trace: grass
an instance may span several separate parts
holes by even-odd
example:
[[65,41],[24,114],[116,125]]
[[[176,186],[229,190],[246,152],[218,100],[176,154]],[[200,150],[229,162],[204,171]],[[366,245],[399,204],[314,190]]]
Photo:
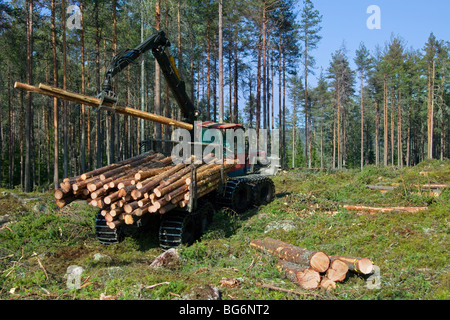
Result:
[[[56,209],[50,193],[28,195],[15,191],[0,189],[0,217],[8,215],[11,221],[0,227],[0,299],[99,299],[101,294],[121,299],[159,299],[164,300],[201,297],[202,287],[209,285],[220,287],[223,299],[264,300],[320,299],[353,300],[437,299],[444,300],[450,299],[450,264],[448,250],[449,244],[450,190],[446,189],[436,198],[413,187],[417,184],[450,182],[450,161],[424,161],[416,167],[401,169],[366,167],[363,172],[352,170],[332,173],[326,172],[311,173],[295,171],[288,171],[274,177],[277,193],[275,200],[268,205],[253,209],[237,217],[224,210],[218,211],[211,226],[202,239],[191,246],[180,248],[181,259],[179,263],[167,269],[152,269],[148,266],[161,251],[157,243],[157,226],[150,227],[149,234],[137,234],[116,245],[102,246],[95,238],[93,227],[96,210],[83,203],[76,202],[61,210]],[[332,292],[306,291],[287,280],[276,268],[277,258],[257,251],[249,246],[250,240],[267,236],[329,254],[368,257],[381,269],[381,289],[366,289],[366,279],[351,275]],[[385,206],[428,206],[429,210],[413,214],[396,212],[392,213],[360,214],[342,209],[342,204],[355,204]],[[67,289],[65,274],[69,265],[83,266],[82,289]],[[261,288],[257,283],[268,283],[284,288],[308,293],[302,296]],[[383,194],[366,188],[366,184],[383,184],[399,183],[394,190]],[[286,221],[296,228],[267,230],[267,226],[280,221]],[[231,288],[219,285],[222,278],[235,278],[239,285]],[[101,253],[111,258],[104,261],[94,261],[94,253]],[[25,203],[18,202],[17,198],[32,198]],[[146,288],[152,284],[166,283],[156,287]],[[17,197],[7,195],[13,192]]]

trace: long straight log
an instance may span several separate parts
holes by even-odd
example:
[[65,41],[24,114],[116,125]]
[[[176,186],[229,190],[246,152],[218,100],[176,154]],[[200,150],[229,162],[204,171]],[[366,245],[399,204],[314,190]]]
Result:
[[146,158],[143,158],[119,167],[112,170],[107,171],[101,174],[100,175],[100,180],[104,180],[108,178],[123,172],[127,171],[150,161]]
[[251,246],[264,252],[270,253],[275,255],[279,258],[284,260],[302,265],[308,265],[315,270],[321,273],[326,271],[329,267],[330,261],[329,257],[323,251],[313,251],[274,239],[267,237],[262,240],[255,239],[250,242]]
[[343,208],[350,211],[366,211],[372,213],[380,212],[384,213],[396,211],[414,213],[428,209],[428,207],[374,207],[358,205],[344,205]]
[[[209,176],[213,175],[218,172],[220,172],[222,165],[212,164],[211,163],[207,169],[199,173],[197,173],[197,181],[201,180]],[[228,170],[232,168],[235,164],[225,164],[224,166],[224,170]],[[191,182],[191,178],[187,178],[185,183],[189,185]]]
[[[99,107],[101,102],[100,99],[72,92],[43,84],[39,84],[39,87],[16,82],[14,86],[16,88],[46,95],[94,107]],[[111,108],[111,110],[117,113],[139,118],[167,125],[183,128],[189,130],[193,130],[193,125],[191,124],[179,121],[169,118],[131,108],[127,107],[120,107],[116,106],[115,108]],[[110,104],[104,103],[105,106],[114,107]]]
[[150,178],[149,182],[142,187],[138,191],[142,194],[149,192],[150,190],[156,186],[164,179],[173,174],[187,165],[180,163],[168,170],[161,173],[154,177]]
[[161,168],[153,168],[145,170],[142,169],[134,175],[135,182],[143,180],[147,178],[161,173],[169,169],[169,167],[163,167]]
[[93,177],[101,174],[108,171],[122,166],[133,162],[146,157],[153,155],[150,151],[125,160],[115,163],[84,173],[80,176],[82,180],[85,180],[91,177]]
[[164,195],[164,198],[168,201],[170,201],[175,197],[185,192],[186,191],[188,191],[188,186],[184,184],[172,191]]

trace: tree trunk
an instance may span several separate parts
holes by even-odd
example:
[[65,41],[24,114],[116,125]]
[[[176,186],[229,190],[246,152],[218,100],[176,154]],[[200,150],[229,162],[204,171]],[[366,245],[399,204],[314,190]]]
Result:
[[363,170],[364,164],[364,129],[363,131],[364,125],[364,117],[363,98],[363,71],[361,71],[361,75],[360,79],[361,83],[360,87],[361,93],[360,92],[361,96],[361,148],[360,153],[361,171]]
[[[54,171],[53,180],[54,188],[57,188],[59,180],[59,168],[58,164],[59,160],[58,153],[59,155],[58,146],[59,142],[58,141],[58,135],[59,137],[58,128],[58,107],[57,109],[58,102],[56,96],[53,100],[53,112],[54,134]],[[56,29],[55,14],[56,16],[55,0],[52,0],[51,5],[51,13],[52,35],[52,45],[53,67],[53,84],[56,88],[58,86],[57,75],[57,66],[56,43]]]
[[386,75],[385,75],[383,80],[384,92],[384,110],[383,114],[384,118],[384,146],[384,165],[387,166],[388,160],[388,104],[387,106],[388,96],[386,80]]
[[294,170],[295,166],[295,121],[295,111],[296,107],[295,98],[294,96],[293,107],[292,125],[292,167]]
[[261,33],[259,36],[259,40],[257,45],[258,49],[257,66],[257,83],[256,102],[256,132],[259,133],[261,116],[261,56],[262,52],[261,43]]
[[206,120],[210,121],[211,119],[211,105],[210,100],[211,94],[210,90],[211,76],[211,66],[210,68],[211,63],[210,36],[210,29],[209,8],[209,2],[210,4],[209,0],[207,3],[206,32],[206,57],[207,55],[206,64],[206,69],[207,67],[206,74],[207,81],[206,98]]
[[[98,9],[99,11],[98,1],[94,1],[94,10],[95,14],[94,15],[96,30],[95,41],[96,63],[96,87],[98,93],[101,89],[100,84],[100,42],[101,40],[100,35],[100,31]],[[97,112],[96,119],[96,133],[95,137],[96,141],[96,167],[98,168],[102,167],[102,152],[103,154],[102,145],[103,140],[101,120],[102,114],[101,112]]]
[[[161,95],[161,88],[160,67],[156,59],[155,61],[155,73],[154,96],[154,111],[156,115],[161,115],[161,101],[160,103]],[[160,0],[157,0],[155,4],[155,26],[156,30],[160,30],[161,15],[160,8]],[[162,139],[162,128],[161,124],[157,123],[154,126],[155,140]],[[161,150],[161,143],[157,141],[155,143],[155,150]],[[140,139],[144,139],[143,135]]]
[[224,107],[223,86],[224,86],[223,81],[223,0],[218,0],[219,6],[219,41],[219,123],[223,122]]
[[398,95],[398,117],[397,132],[398,158],[398,166],[403,169],[403,152],[402,133],[402,124],[401,97],[401,93],[399,90]]
[[266,99],[267,95],[266,76],[266,4],[264,0],[262,6],[262,63],[262,83],[263,87],[262,98],[263,120],[263,128],[267,129],[267,120]]
[[[63,176],[68,178],[68,125],[69,127],[67,102],[63,100],[63,162]],[[65,15],[66,11],[65,0],[62,0],[61,6],[62,18],[62,41],[63,75],[63,90],[67,90],[67,52],[66,47],[67,49],[66,42],[66,20]]]
[[304,93],[305,97],[304,98],[305,128],[305,149],[304,153],[305,159],[305,167],[308,162],[308,147],[309,143],[308,138],[308,100],[307,79],[308,72],[307,68],[308,64],[307,65],[308,49],[308,34],[306,30],[305,29],[304,36],[304,79],[305,77]]
[[[165,83],[165,89],[164,112],[164,116],[168,118],[172,118],[171,106],[170,95],[170,88],[166,80]],[[165,13],[165,22],[166,34],[169,39],[169,1],[165,0],[166,4]],[[171,136],[171,127],[169,126],[164,126],[164,139],[166,140],[170,140]],[[170,154],[171,143],[165,142],[164,145],[165,154]]]
[[[28,91],[27,96],[27,104],[25,116],[25,146],[26,152],[25,156],[24,181],[25,192],[32,192],[31,169],[31,154],[33,146],[32,145],[32,121],[33,117],[32,108],[32,93]],[[32,57],[33,49],[33,0],[27,0],[27,7],[26,32],[27,40],[27,81],[29,84],[33,82],[33,76],[32,71],[33,61]]]
[[[83,11],[83,1],[81,0],[80,3],[80,34],[81,66],[81,94],[85,94],[85,69],[84,36]],[[80,141],[81,147],[81,171],[84,172],[86,171],[86,152],[85,148],[86,140],[85,115],[85,106],[83,103],[81,106],[81,143]]]
[[287,261],[302,265],[309,265],[310,267],[318,272],[325,272],[328,268],[330,263],[329,259],[327,255],[321,251],[313,251],[298,247],[291,244],[287,243],[274,239],[266,237],[262,240],[255,239],[250,242],[250,245],[264,252],[270,253],[275,255],[279,258]]
[[395,132],[395,126],[394,122],[395,114],[395,106],[394,93],[394,89],[392,89],[391,96],[391,101],[390,106],[391,104],[391,119],[390,117],[391,123],[391,136],[390,134],[391,142],[391,165],[394,166],[394,154]]
[[9,141],[8,145],[9,157],[9,174],[8,178],[9,184],[9,188],[13,188],[14,184],[15,154],[15,115],[14,108],[12,103],[11,84],[11,75],[10,68],[8,65],[8,99],[9,121],[8,120],[9,128]]
[[376,115],[375,122],[375,148],[376,166],[380,165],[379,164],[380,157],[379,146],[379,118],[380,118],[379,114],[378,101],[375,101],[375,111]]
[[[282,88],[282,41],[281,32],[278,39],[279,40],[278,53],[278,67],[279,79],[278,83],[279,99],[279,115],[278,113],[279,120],[278,129],[280,133],[280,141],[283,141],[282,120]],[[283,146],[280,142],[280,148],[279,152],[281,157],[280,162],[282,166],[284,162],[282,150]]]
[[234,114],[233,121],[234,123],[238,123],[238,72],[238,54],[237,41],[237,37],[235,37],[234,40],[234,91],[234,107],[233,116]]

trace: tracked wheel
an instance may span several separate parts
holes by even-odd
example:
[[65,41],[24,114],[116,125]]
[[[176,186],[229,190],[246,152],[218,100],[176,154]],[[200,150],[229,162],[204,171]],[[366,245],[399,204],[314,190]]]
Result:
[[254,193],[256,201],[255,202],[256,205],[265,205],[273,201],[273,200],[275,196],[275,187],[273,182],[270,178],[266,177],[263,177],[266,179],[263,179],[256,184]]
[[263,175],[256,174],[254,175],[250,175],[245,178],[247,182],[250,187],[251,193],[251,205],[256,206],[264,205],[272,202],[275,196],[275,186],[272,180],[268,177]]
[[114,229],[110,229],[106,223],[105,218],[101,214],[101,210],[99,210],[96,215],[95,226],[95,233],[97,238],[99,242],[106,245],[119,243],[124,239],[124,235],[120,227]]
[[191,213],[180,211],[170,212],[162,216],[162,220],[160,225],[159,236],[160,247],[165,250],[183,245],[190,245],[200,238],[201,236],[207,229],[211,223],[215,211],[213,205],[208,201],[199,204],[199,208],[195,212]]
[[250,202],[250,188],[245,179],[234,178],[236,179],[229,179],[226,183],[222,196],[217,199],[217,204],[221,206],[230,208],[239,213],[241,213],[248,209]]

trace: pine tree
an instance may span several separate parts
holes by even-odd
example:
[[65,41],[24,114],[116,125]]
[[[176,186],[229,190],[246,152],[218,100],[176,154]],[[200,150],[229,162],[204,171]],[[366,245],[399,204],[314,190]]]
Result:
[[363,82],[365,77],[370,70],[372,66],[372,58],[370,57],[370,53],[363,43],[361,41],[359,48],[356,52],[356,56],[354,60],[357,66],[357,70],[360,74],[360,93],[361,115],[361,170],[363,170],[364,164],[364,117],[363,88]]
[[315,63],[314,57],[310,55],[310,51],[316,49],[317,45],[321,38],[319,34],[322,28],[320,24],[322,21],[322,17],[319,13],[319,11],[314,9],[314,6],[311,0],[304,0],[303,4],[303,8],[301,12],[301,19],[299,28],[300,30],[300,39],[303,44],[304,82],[304,88],[305,92],[304,96],[305,114],[305,130],[306,134],[305,145],[305,161],[309,162],[308,159],[308,143],[309,145],[308,136],[308,116],[308,74],[312,73],[312,69]]

